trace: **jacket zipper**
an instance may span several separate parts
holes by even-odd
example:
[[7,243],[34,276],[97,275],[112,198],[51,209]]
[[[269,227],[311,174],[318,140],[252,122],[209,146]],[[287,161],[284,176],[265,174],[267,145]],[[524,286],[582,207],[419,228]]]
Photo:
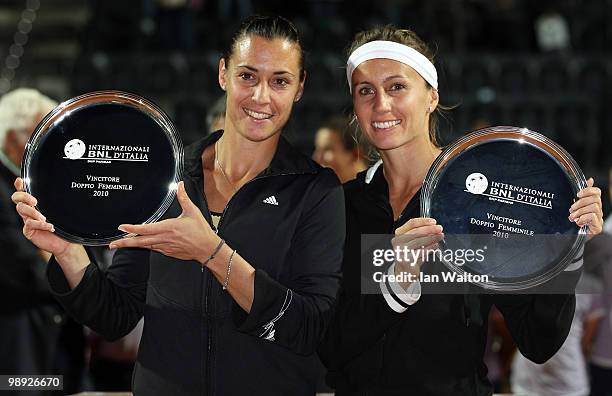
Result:
[[[205,380],[206,378],[206,387],[207,389],[205,394],[212,396],[212,385],[211,381],[212,377],[211,356],[212,352],[212,329],[210,317],[208,310],[208,301],[211,293],[212,285],[212,276],[208,275],[205,298],[204,309],[206,316],[206,322],[208,331],[207,348],[207,355],[206,360],[207,366]],[[275,176],[283,176],[300,174],[304,174],[307,172],[291,172],[289,173],[269,174],[256,177],[250,180],[238,189],[227,202],[222,213],[216,228],[216,233],[219,234],[225,215],[229,208],[231,203],[241,190],[247,185],[258,180]],[[202,267],[202,272],[204,272],[204,267]]]
[[[211,331],[209,310],[208,306],[208,302],[212,285],[212,280],[210,274],[207,277],[204,273],[204,266],[201,266],[201,274],[202,294],[204,295],[203,304],[201,299],[201,308],[204,312],[206,317],[201,316],[201,321],[202,331],[200,332],[201,336],[202,346],[204,343],[204,337],[203,335],[204,329],[208,329],[207,344],[207,356],[206,364],[207,362],[206,370],[201,363],[201,370],[202,376],[205,382],[204,387],[206,388],[205,395],[212,394],[210,388],[211,388],[210,381],[210,365],[211,343],[211,338],[210,331]],[[195,187],[197,192],[203,197],[204,203],[204,210],[208,213],[208,203],[203,189],[201,185],[196,185]],[[204,279],[206,277],[206,287],[204,290]],[[216,231],[218,234],[218,227]]]

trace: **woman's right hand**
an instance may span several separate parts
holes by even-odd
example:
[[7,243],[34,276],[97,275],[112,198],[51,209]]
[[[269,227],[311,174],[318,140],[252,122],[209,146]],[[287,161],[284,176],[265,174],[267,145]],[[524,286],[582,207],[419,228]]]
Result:
[[56,256],[64,254],[71,244],[54,234],[54,228],[52,224],[46,222],[46,218],[34,207],[37,205],[37,199],[28,193],[24,192],[23,179],[17,178],[14,184],[17,191],[12,196],[12,200],[16,205],[16,210],[24,222],[23,231],[24,236],[40,249],[48,252]]
[[[408,261],[395,261],[395,275],[402,273],[400,272],[410,273],[414,276],[418,277],[420,270],[428,251],[434,250],[438,247],[438,243],[444,238],[443,227],[437,224],[435,219],[422,217],[420,218],[412,218],[394,232],[396,236],[392,239],[392,243],[394,250],[399,248],[402,253],[407,255]],[[406,289],[411,284],[407,283],[401,285]]]
[[85,269],[89,263],[89,258],[83,246],[71,243],[57,236],[54,232],[54,228],[52,224],[46,222],[46,218],[35,208],[37,202],[36,198],[24,191],[22,178],[17,178],[14,184],[17,191],[12,196],[12,200],[16,205],[16,209],[24,222],[23,235],[41,250],[51,253],[56,259],[58,263],[61,267],[71,288],[76,287],[82,278]]

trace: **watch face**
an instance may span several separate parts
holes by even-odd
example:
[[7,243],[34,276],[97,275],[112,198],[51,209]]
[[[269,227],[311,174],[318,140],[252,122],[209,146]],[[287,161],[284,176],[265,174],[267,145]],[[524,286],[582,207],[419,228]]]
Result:
[[479,252],[481,260],[466,260],[455,253],[452,260],[442,258],[443,262],[454,271],[485,276],[476,278],[487,280],[475,282],[484,288],[505,291],[528,289],[546,282],[566,268],[581,248],[587,231],[587,226],[580,228],[568,220],[569,208],[575,201],[577,192],[586,186],[584,175],[569,154],[555,143],[542,135],[523,128],[507,127],[494,127],[477,131],[462,138],[444,150],[431,167],[423,186],[421,198],[421,212],[424,217],[431,217],[444,227],[445,238],[440,248],[456,251]]
[[22,174],[25,184],[25,190],[37,198],[39,211],[55,226],[56,234],[69,241],[89,245],[103,245],[127,235],[116,228],[122,223],[139,224],[153,222],[160,218],[174,199],[178,181],[182,180],[183,154],[182,144],[174,127],[166,114],[151,102],[132,94],[116,91],[101,91],[83,95],[62,103],[41,121],[27,145],[22,165]]

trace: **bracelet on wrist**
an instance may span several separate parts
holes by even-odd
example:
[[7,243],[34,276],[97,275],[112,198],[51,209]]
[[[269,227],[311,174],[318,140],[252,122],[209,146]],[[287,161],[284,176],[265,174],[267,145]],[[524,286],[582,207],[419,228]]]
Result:
[[207,260],[206,260],[202,263],[202,267],[205,267],[208,263],[209,262],[214,259],[225,243],[224,239],[221,239],[219,243]]
[[228,286],[232,263],[234,255],[236,252],[236,250],[233,250],[230,256],[228,261],[228,265],[226,275],[222,288],[224,290],[226,290]]

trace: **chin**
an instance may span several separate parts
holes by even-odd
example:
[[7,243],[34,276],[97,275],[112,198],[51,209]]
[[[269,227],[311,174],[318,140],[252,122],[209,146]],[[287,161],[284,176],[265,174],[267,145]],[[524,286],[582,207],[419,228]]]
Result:
[[276,134],[272,128],[247,128],[243,136],[249,140],[255,142],[259,142],[264,141]]
[[375,139],[370,140],[370,144],[371,144],[378,150],[391,150],[402,146],[405,142],[393,137],[389,138],[384,138],[378,137]]
[[384,136],[375,136],[375,139],[370,141],[373,146],[379,150],[392,150],[401,147],[410,143],[415,140],[416,136],[412,135],[404,134],[394,134],[396,135]]

